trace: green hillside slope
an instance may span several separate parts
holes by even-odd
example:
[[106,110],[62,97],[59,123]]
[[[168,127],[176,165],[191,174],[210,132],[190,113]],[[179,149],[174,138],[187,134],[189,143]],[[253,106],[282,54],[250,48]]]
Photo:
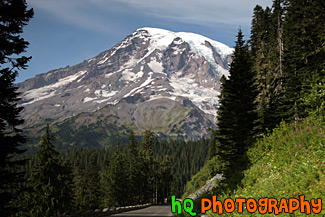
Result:
[[[254,145],[248,152],[248,156],[250,163],[250,167],[245,171],[244,176],[238,189],[231,193],[226,193],[222,188],[222,184],[216,187],[210,196],[217,195],[218,200],[223,201],[227,198],[231,198],[235,201],[236,198],[253,198],[257,201],[261,198],[275,198],[280,202],[281,198],[295,198],[299,199],[300,195],[305,195],[305,200],[317,199],[318,198],[322,199],[322,211],[318,214],[314,214],[311,205],[311,214],[308,216],[324,216],[325,212],[325,206],[324,202],[325,198],[325,140],[324,129],[322,125],[319,121],[313,121],[307,119],[290,124],[282,122],[278,128],[274,129],[273,133],[265,136]],[[196,184],[202,182],[212,175],[206,173],[213,171],[208,169],[206,164],[198,174],[194,176],[188,185],[187,194],[193,191],[193,186],[200,187]],[[237,213],[238,205],[233,213],[222,212],[224,216],[261,216],[258,210],[249,214],[244,204],[242,213]],[[299,208],[293,214],[285,213],[285,209],[279,209],[279,216],[306,216],[306,213],[301,213]],[[207,213],[212,216],[218,216],[220,214],[214,213],[210,209]],[[267,216],[275,216],[274,209],[271,210],[274,212],[267,212]],[[201,204],[197,200],[195,204]],[[215,168],[219,167],[216,163]],[[201,176],[201,180],[197,179]]]

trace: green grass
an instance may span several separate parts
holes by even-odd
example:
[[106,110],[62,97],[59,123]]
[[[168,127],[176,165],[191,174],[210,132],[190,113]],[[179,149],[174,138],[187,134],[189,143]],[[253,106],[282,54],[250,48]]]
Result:
[[[271,133],[259,141],[249,150],[248,155],[251,165],[249,169],[245,171],[245,175],[242,181],[242,187],[238,188],[233,194],[223,194],[217,198],[222,201],[227,197],[234,198],[252,198],[257,199],[267,197],[272,197],[280,201],[281,198],[289,198],[293,197],[299,199],[299,195],[305,195],[305,200],[310,200],[312,198],[321,198],[323,201],[321,214],[313,214],[313,211],[309,216],[324,216],[325,212],[325,134],[323,126],[319,122],[306,119],[297,123],[289,124],[283,123]],[[245,209],[242,215],[236,212],[229,214],[224,212],[223,216],[261,216],[260,212],[248,213]],[[278,216],[306,216],[306,214],[297,210],[293,214],[281,213]],[[267,216],[275,216],[275,213],[267,213]],[[213,216],[219,216],[210,212],[209,214]]]
[[[248,150],[248,156],[250,163],[249,168],[244,172],[244,176],[239,187],[232,193],[223,189],[223,184],[217,183],[213,195],[217,195],[218,200],[223,201],[227,198],[231,198],[235,201],[236,198],[253,198],[257,201],[261,198],[276,198],[279,202],[281,198],[295,198],[299,199],[299,195],[305,195],[305,200],[322,198],[322,209],[321,213],[317,214],[312,213],[308,216],[325,216],[325,131],[320,121],[307,119],[295,123],[288,124],[283,122],[280,126],[260,140],[252,147]],[[217,158],[208,161],[203,168],[188,182],[183,198],[189,196],[194,193],[209,179],[221,170],[221,165]],[[263,216],[257,211],[254,213],[248,213],[244,205],[244,213],[237,213],[237,207],[233,213],[224,212],[222,216]],[[302,213],[298,210],[292,214],[281,212],[278,216],[307,216],[306,213]],[[220,216],[210,210],[206,213],[211,216]],[[197,209],[200,204],[200,197],[195,203]],[[277,216],[273,213],[266,213],[265,216]],[[203,195],[201,197],[209,197],[212,195]]]
[[204,166],[202,167],[198,173],[193,176],[186,186],[185,192],[183,195],[182,199],[184,199],[191,196],[192,195],[210,179],[214,177],[218,172],[219,174],[222,168],[222,164],[220,164],[220,159],[219,161],[218,157],[214,157],[206,162]]

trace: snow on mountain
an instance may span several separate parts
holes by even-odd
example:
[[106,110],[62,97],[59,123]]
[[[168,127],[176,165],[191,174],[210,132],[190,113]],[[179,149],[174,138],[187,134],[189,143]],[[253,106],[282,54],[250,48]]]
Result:
[[211,49],[205,46],[206,41],[210,43],[224,59],[225,58],[233,53],[233,49],[222,43],[213,40],[201,35],[193,33],[183,32],[174,32],[162,29],[145,27],[138,29],[135,33],[142,30],[147,31],[151,37],[150,38],[152,49],[159,49],[163,50],[167,48],[171,44],[174,39],[179,37],[190,45],[193,50],[199,54],[203,55],[206,59],[210,61],[211,64],[215,64],[215,63]]
[[177,79],[173,78],[175,79],[171,79],[171,83],[170,84],[174,89],[171,95],[185,97],[189,99],[198,107],[207,114],[214,116],[216,115],[216,107],[215,107],[218,103],[218,98],[219,94],[221,93],[213,88],[203,88],[196,83],[193,82],[193,80],[187,78],[183,78]]
[[23,103],[22,106],[26,106],[27,105],[50,97],[55,95],[57,89],[66,85],[70,83],[86,73],[88,71],[81,71],[77,73],[73,75],[72,75],[59,79],[56,83],[42,87],[34,89],[29,90],[27,91],[23,94],[23,98],[26,100],[30,100],[30,101]]
[[[199,131],[191,134],[191,138],[197,138],[202,135],[206,135],[207,131],[201,128],[214,126],[220,88],[220,79],[223,75],[229,76],[228,67],[233,49],[221,43],[195,33],[176,32],[155,28],[146,27],[137,30],[109,50],[103,52],[95,57],[74,66],[53,70],[47,73],[41,74],[18,85],[19,89],[23,94],[21,103],[25,108],[22,114],[27,121],[26,126],[33,126],[50,118],[55,122],[59,122],[83,112],[95,112],[107,106],[114,108],[121,108],[113,114],[121,117],[119,121],[126,123],[132,119],[135,125],[144,130],[145,126],[154,130],[154,126],[160,129],[165,127],[156,123],[157,121],[168,125],[164,133],[175,131],[175,127],[181,128],[185,131]],[[182,114],[182,119],[170,118],[176,110]],[[158,118],[150,120],[146,116],[148,112],[152,113],[151,117]],[[160,120],[162,117],[168,118],[164,121]],[[124,108],[118,105],[125,103]],[[169,106],[163,106],[167,101]],[[158,112],[160,116],[154,116]],[[153,110],[148,111],[149,107]]]
[[222,67],[218,64],[216,62],[213,55],[213,50],[207,46],[206,47],[206,42],[210,43],[216,51],[221,57],[225,59],[233,53],[233,49],[222,43],[213,40],[201,35],[193,33],[183,32],[174,32],[162,29],[156,28],[144,27],[146,28],[141,28],[136,31],[132,35],[136,35],[142,30],[147,32],[151,36],[148,38],[143,38],[150,41],[149,53],[155,49],[166,50],[169,45],[177,38],[181,38],[183,40],[176,42],[178,43],[185,42],[189,44],[192,50],[198,54],[203,56],[207,61],[227,77],[229,76],[229,72]]

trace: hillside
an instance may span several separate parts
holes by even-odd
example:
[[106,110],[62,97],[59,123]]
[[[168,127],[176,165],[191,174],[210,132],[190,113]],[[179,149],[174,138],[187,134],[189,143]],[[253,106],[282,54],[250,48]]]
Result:
[[[313,121],[306,119],[294,124],[282,123],[273,133],[265,136],[254,145],[248,152],[250,164],[249,169],[244,172],[244,177],[239,188],[232,193],[228,193],[224,192],[223,186],[216,182],[216,188],[209,194],[200,196],[205,197],[211,195],[218,195],[218,200],[223,201],[227,198],[254,198],[256,201],[261,198],[276,198],[279,202],[281,198],[299,198],[300,195],[305,195],[305,200],[309,200],[313,198],[325,198],[325,161],[324,163],[325,150],[324,129],[319,121]],[[215,165],[221,164],[216,158],[207,162],[207,164],[192,179],[187,185],[185,197],[199,189],[201,185],[220,171],[220,166],[209,166],[213,161]],[[256,216],[261,216],[257,211],[250,215],[244,207],[244,211],[241,215],[236,211],[229,214],[224,211],[223,215],[228,216],[241,216],[245,215]],[[312,214],[309,216],[321,216],[325,214],[325,206],[323,202],[321,214]],[[306,216],[306,213],[301,213],[296,210],[294,216]],[[210,211],[207,213],[212,216],[220,216]],[[280,213],[281,216],[292,216],[292,214]],[[201,204],[198,198],[196,202],[197,205]]]

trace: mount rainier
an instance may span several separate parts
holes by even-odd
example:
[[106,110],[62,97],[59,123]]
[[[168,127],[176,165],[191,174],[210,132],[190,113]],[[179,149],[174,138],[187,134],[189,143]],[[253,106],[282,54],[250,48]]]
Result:
[[46,123],[50,123],[63,144],[80,146],[91,145],[104,145],[127,136],[130,129],[134,130],[136,134],[141,134],[145,130],[149,129],[158,134],[172,136],[181,136],[190,139],[197,139],[208,134],[207,129],[210,127],[215,128],[215,119],[220,91],[220,80],[223,75],[229,76],[228,66],[230,62],[233,49],[221,43],[197,34],[182,32],[175,32],[154,28],[140,28],[112,48],[99,54],[95,57],[76,65],[50,71],[18,84],[18,91],[22,93],[20,104],[24,109],[21,114],[25,121],[24,128],[32,142],[39,138],[39,134]]

